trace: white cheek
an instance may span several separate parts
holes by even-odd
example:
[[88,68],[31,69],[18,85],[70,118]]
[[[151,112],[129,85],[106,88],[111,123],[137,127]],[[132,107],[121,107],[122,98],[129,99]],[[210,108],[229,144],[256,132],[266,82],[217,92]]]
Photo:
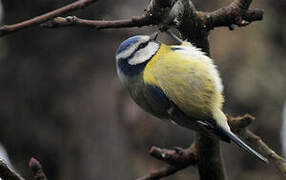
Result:
[[134,56],[127,62],[131,65],[134,65],[142,63],[148,60],[156,53],[159,48],[159,44],[154,42],[150,42],[145,48],[141,49],[134,54]]

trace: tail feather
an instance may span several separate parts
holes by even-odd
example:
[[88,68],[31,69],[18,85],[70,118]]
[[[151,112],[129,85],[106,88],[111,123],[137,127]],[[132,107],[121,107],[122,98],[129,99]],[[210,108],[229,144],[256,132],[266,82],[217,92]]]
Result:
[[232,141],[241,148],[245,151],[252,155],[253,155],[258,159],[264,162],[264,163],[268,163],[269,162],[268,159],[263,156],[259,153],[257,152],[245,143],[238,137],[233,133],[230,131],[228,131],[222,128],[218,127],[218,131],[219,131],[228,137]]

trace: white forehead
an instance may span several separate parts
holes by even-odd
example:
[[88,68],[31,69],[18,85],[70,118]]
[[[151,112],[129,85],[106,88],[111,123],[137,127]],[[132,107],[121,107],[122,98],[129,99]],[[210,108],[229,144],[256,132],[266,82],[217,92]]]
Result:
[[116,57],[117,60],[122,58],[126,58],[130,56],[138,47],[141,44],[146,42],[150,40],[150,37],[148,36],[138,36],[138,40],[134,43],[129,45],[129,47],[128,47],[124,50],[117,54]]

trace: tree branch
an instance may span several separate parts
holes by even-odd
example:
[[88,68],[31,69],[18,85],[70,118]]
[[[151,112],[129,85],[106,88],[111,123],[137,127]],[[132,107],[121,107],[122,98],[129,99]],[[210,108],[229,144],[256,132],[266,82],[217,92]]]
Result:
[[229,116],[228,117],[228,121],[233,131],[235,132],[251,144],[259,149],[259,151],[265,155],[269,158],[270,162],[272,162],[282,174],[285,178],[286,176],[286,161],[273,150],[258,136],[246,128],[249,124],[255,120],[256,119],[252,116],[247,114],[241,117],[236,117],[236,118]]
[[[162,149],[155,147],[151,147],[149,154],[157,159],[165,162],[172,166],[169,166],[156,170],[145,176],[135,180],[153,180],[168,176],[174,174],[179,171],[184,169],[191,165],[196,165],[199,159],[197,149],[194,143],[190,148],[186,149],[175,148],[174,150]],[[252,145],[258,148],[258,150],[269,158],[270,162],[273,162],[276,167],[278,168],[282,175],[286,177],[286,161],[280,156],[276,153],[268,146],[265,143],[261,138],[250,131],[246,128],[256,119],[252,116],[246,113],[246,115],[237,117],[227,116],[228,120],[228,123],[233,131],[247,141]]]
[[97,1],[98,0],[79,0],[75,2],[63,7],[50,12],[44,14],[40,16],[35,17],[26,21],[21,22],[16,24],[10,25],[5,25],[1,27],[0,28],[0,37],[10,34],[17,31],[25,29],[25,28],[40,24],[50,19],[69,12],[79,9],[83,8]]
[[240,27],[248,25],[252,22],[255,21],[259,21],[263,19],[263,14],[264,14],[263,10],[255,9],[249,9],[250,3],[251,5],[252,0],[236,0],[226,7],[222,8],[210,13],[204,13],[203,16],[205,28],[209,30],[219,27],[226,26],[230,28],[230,30],[234,30],[234,26],[232,25],[237,25]]
[[[248,9],[251,2],[250,0],[236,0],[228,6],[222,8],[210,13],[197,11],[194,7],[191,1],[185,0],[170,0],[161,2],[161,0],[152,0],[149,5],[144,15],[128,19],[107,21],[95,20],[89,20],[78,18],[74,16],[62,17],[56,17],[58,16],[87,6],[97,1],[98,0],[78,0],[78,1],[58,9],[23,22],[12,25],[5,25],[0,28],[0,37],[35,25],[42,24],[42,27],[49,28],[72,26],[76,26],[93,27],[99,29],[115,28],[134,27],[139,27],[151,25],[159,25],[166,26],[173,25],[180,29],[183,36],[187,36],[188,33],[184,33],[183,29],[185,29],[186,25],[194,27],[191,29],[187,28],[188,31],[197,31],[193,34],[202,33],[206,33],[210,30],[216,27],[226,26],[233,30],[233,24],[240,26],[245,26],[254,21],[262,20],[264,11],[255,9]],[[188,39],[200,48],[200,43],[196,42],[196,38]]]
[[252,132],[246,129],[239,134],[245,139],[255,146],[264,154],[269,158],[272,163],[273,161],[273,163],[282,174],[285,178],[286,176],[286,161],[273,150],[268,146],[266,144],[260,137],[256,135]]
[[157,25],[163,22],[167,23],[166,22],[166,19],[168,19],[171,9],[172,5],[172,1],[170,0],[166,1],[156,0],[152,0],[149,4],[149,6],[147,7],[144,15],[135,17],[129,19],[117,20],[103,21],[105,20],[88,20],[79,18],[74,16],[62,17],[58,17],[51,20],[42,24],[41,26],[47,28],[54,28],[70,26],[81,26],[90,27],[98,29],[116,28],[133,27],[139,27],[151,25]]
[[112,21],[90,20],[82,19],[75,16],[61,17],[54,18],[54,19],[41,24],[42,27],[49,28],[53,28],[69,26],[81,26],[92,27],[98,29],[116,28],[133,27],[139,27],[146,26],[150,25],[154,23],[152,18],[149,16],[144,15],[139,17],[134,17],[130,19],[116,20]]
[[[229,5],[210,13],[197,11],[191,0],[151,0],[145,14],[139,17],[134,17],[129,19],[109,21],[89,20],[81,19],[74,16],[64,17],[55,17],[63,14],[86,6],[97,0],[80,0],[59,9],[20,23],[13,25],[7,25],[0,28],[0,37],[28,27],[43,23],[42,26],[49,28],[71,26],[78,26],[93,27],[98,29],[132,27],[138,27],[150,25],[166,26],[164,27],[172,26],[176,27],[184,38],[189,40],[195,45],[200,48],[210,56],[209,47],[208,36],[211,30],[217,27],[226,26],[233,30],[233,25],[244,26],[249,25],[252,21],[262,20],[264,11],[249,9],[252,0],[235,0]],[[220,152],[219,142],[215,139],[211,138],[197,132],[195,143],[190,149],[182,150],[162,150],[158,148],[151,149],[150,154],[158,159],[162,160],[171,165],[160,169],[140,179],[156,179],[170,175],[190,165],[198,164],[201,180],[208,179],[225,179],[223,163]],[[261,151],[268,155],[281,171],[285,174],[285,161],[275,153],[258,137],[249,131],[243,129],[251,123],[246,121],[244,117],[240,119],[229,119],[231,127],[235,132],[239,133],[252,143],[257,145]],[[45,22],[53,18],[50,22]]]
[[183,149],[178,147],[176,147],[172,150],[166,149],[161,149],[157,147],[152,147],[149,152],[150,155],[157,159],[165,162],[171,165],[178,167],[193,165],[196,165],[198,161],[198,155],[194,145],[191,145],[191,147],[187,149]]
[[170,165],[154,171],[140,178],[135,179],[138,180],[154,180],[169,176],[191,165],[195,165],[198,161],[197,157],[197,153],[194,145],[191,146],[191,147],[187,149],[183,149],[176,147],[174,150],[162,149],[156,147],[152,147],[150,150],[149,154],[154,157],[169,164],[171,164]]
[[17,172],[12,169],[2,160],[0,160],[0,178],[2,178],[4,180],[23,180],[25,179],[21,177]]
[[188,166],[184,167],[167,166],[162,168],[161,168],[152,172],[151,173],[144,176],[136,179],[137,180],[156,180],[161,178],[170,176],[170,175],[174,174],[180,170],[181,170],[187,167]]
[[199,132],[197,132],[195,138],[196,149],[198,150],[198,157],[199,159],[198,164],[198,168],[200,179],[201,180],[223,180],[227,179],[223,162],[223,157],[221,156],[220,143],[218,139],[207,136],[206,135]]
[[[4,161],[0,159],[0,178],[2,178],[4,180],[25,180],[24,178],[20,176],[17,172],[10,168]],[[33,179],[36,180],[45,180],[47,179],[46,176],[43,171],[42,168],[41,164],[35,158],[31,158],[29,164],[29,166],[32,172]]]
[[284,177],[286,177],[286,161],[273,150],[268,146],[266,144],[261,138],[246,128],[249,124],[255,120],[256,119],[252,116],[247,114],[241,117],[236,117],[236,118],[229,116],[228,117],[228,121],[233,131],[240,135],[240,136],[254,146],[258,148],[260,152],[267,156],[271,162],[273,162],[276,167],[277,167]]

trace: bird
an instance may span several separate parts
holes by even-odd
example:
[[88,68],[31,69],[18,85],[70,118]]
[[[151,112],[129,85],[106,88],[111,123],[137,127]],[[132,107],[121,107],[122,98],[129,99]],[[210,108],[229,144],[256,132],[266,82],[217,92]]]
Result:
[[208,136],[215,137],[229,143],[233,142],[244,150],[267,164],[268,160],[245,143],[237,136],[232,132],[227,122],[226,115],[223,113],[222,108],[224,102],[223,89],[223,84],[216,66],[211,58],[198,48],[187,41],[183,41],[174,34],[169,31],[166,32],[177,41],[180,45],[167,45],[157,40],[158,33],[156,32],[151,35],[135,35],[123,41],[120,45],[116,53],[116,68],[119,79],[123,85],[128,91],[133,100],[143,109],[154,116],[160,119],[170,121],[183,127],[193,130],[203,132]]

